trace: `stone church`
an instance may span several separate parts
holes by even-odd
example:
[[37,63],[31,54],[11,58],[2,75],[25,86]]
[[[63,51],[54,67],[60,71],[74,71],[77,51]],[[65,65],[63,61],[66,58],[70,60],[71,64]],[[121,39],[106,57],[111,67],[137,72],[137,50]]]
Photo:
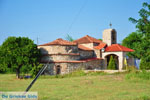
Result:
[[[117,33],[115,29],[107,29],[103,31],[103,37],[102,41],[100,40],[87,35],[72,42],[65,40],[64,40],[60,38],[48,43],[40,45],[38,45],[38,47],[41,51],[42,52],[41,63],[46,64],[48,64],[48,66],[44,73],[47,74],[54,75],[59,74],[63,74],[71,72],[77,69],[96,70],[106,70],[111,56],[115,59],[117,66],[117,70],[122,70],[125,65],[124,66],[124,61],[126,58],[126,54],[127,52],[131,52],[135,51],[131,49],[123,46],[119,44],[117,44]],[[130,65],[134,64],[133,61],[130,60]]]

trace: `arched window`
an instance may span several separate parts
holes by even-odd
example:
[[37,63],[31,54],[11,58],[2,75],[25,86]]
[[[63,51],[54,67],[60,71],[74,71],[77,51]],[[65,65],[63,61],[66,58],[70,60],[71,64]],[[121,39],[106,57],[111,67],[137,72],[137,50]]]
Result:
[[61,67],[62,66],[58,65],[56,67],[56,75],[60,74],[61,72]]
[[116,42],[116,31],[114,30],[112,30],[111,37],[112,44],[116,44],[117,40]]

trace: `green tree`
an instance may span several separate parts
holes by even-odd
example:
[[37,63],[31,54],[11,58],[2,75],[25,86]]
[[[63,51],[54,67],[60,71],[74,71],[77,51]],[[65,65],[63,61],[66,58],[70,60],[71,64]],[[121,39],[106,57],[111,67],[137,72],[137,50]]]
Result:
[[136,51],[132,53],[129,53],[129,55],[134,57],[137,58],[141,59],[141,61],[140,68],[142,69],[146,68],[144,69],[150,69],[147,65],[149,65],[150,59],[149,60],[150,56],[149,58],[150,54],[149,56],[150,44],[149,46],[150,42],[150,3],[143,2],[145,3],[143,3],[143,7],[139,12],[140,19],[139,17],[139,19],[135,19],[131,17],[129,19],[132,23],[136,24],[137,31],[132,33],[127,37],[123,40],[123,45],[133,49]]
[[111,56],[109,61],[108,68],[106,69],[115,70],[116,68],[116,64],[114,59],[113,56]]
[[[150,68],[150,60],[149,62],[150,57],[149,55],[149,57],[145,57],[144,59],[144,56],[141,60],[140,67],[141,70],[149,70]],[[148,60],[148,58],[149,58],[149,59]]]
[[141,46],[142,41],[141,36],[142,38],[142,34],[137,32],[132,32],[132,33],[128,35],[130,36],[128,36],[122,41],[122,45],[126,47],[131,48],[136,51],[132,52],[129,52],[127,55],[131,57],[138,58],[140,59],[142,56],[142,52],[143,54]]
[[5,73],[7,71],[7,67],[5,66],[2,60],[3,60],[4,55],[5,55],[1,49],[1,45],[0,47],[0,73]]
[[136,24],[136,27],[140,33],[141,32],[144,36],[146,38],[150,38],[150,4],[149,4],[145,2],[143,3],[143,7],[139,12],[139,13],[140,18],[139,19],[135,19],[131,17],[129,19],[131,22]]
[[20,78],[20,72],[24,72],[27,73],[32,70],[32,67],[37,66],[39,62],[40,58],[40,53],[39,49],[38,49],[36,44],[34,44],[34,42],[30,39],[26,37],[8,37],[3,43],[0,49],[0,50],[2,54],[1,53],[1,57],[0,59],[3,65],[3,67],[6,66],[4,67],[9,67],[15,71],[16,73],[17,78]]

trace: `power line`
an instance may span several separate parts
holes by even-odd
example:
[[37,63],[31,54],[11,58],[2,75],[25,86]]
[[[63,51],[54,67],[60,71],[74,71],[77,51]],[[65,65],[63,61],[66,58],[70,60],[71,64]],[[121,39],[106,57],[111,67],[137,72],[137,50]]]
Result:
[[88,1],[89,0],[85,0],[80,9],[79,10],[79,11],[74,18],[67,31],[67,33],[68,35],[73,25],[77,20],[80,14],[86,5]]

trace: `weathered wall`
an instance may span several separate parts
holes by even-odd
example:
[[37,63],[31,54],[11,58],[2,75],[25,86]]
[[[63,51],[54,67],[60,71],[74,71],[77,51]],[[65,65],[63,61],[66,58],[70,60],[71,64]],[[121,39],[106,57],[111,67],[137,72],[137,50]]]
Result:
[[52,54],[65,53],[78,53],[78,49],[77,45],[73,46],[66,46],[56,45],[52,45],[50,46],[39,46],[37,47],[41,50],[42,54]]
[[57,74],[56,73],[56,66],[59,65],[61,66],[61,73],[59,74],[65,74],[69,73],[78,69],[90,69],[88,68],[93,69],[102,69],[102,60],[94,60],[92,61],[86,62],[82,63],[84,62],[78,63],[52,63],[48,64],[48,66],[46,70],[45,69],[44,74],[53,75]]
[[93,69],[102,69],[103,67],[102,60],[95,60],[91,61],[84,63],[85,69],[88,69],[89,67]]
[[48,66],[44,72],[44,74],[49,75],[56,75],[56,66],[59,65],[61,66],[61,73],[59,74],[64,74],[69,73],[68,66],[67,68],[67,63],[51,63],[49,64],[48,65]]
[[93,51],[89,51],[79,50],[80,55],[80,59],[84,59],[93,58],[94,56],[94,52]]
[[52,61],[66,61],[79,60],[80,59],[80,55],[52,55],[50,56],[43,56],[41,60],[42,62],[45,61],[45,62]]

